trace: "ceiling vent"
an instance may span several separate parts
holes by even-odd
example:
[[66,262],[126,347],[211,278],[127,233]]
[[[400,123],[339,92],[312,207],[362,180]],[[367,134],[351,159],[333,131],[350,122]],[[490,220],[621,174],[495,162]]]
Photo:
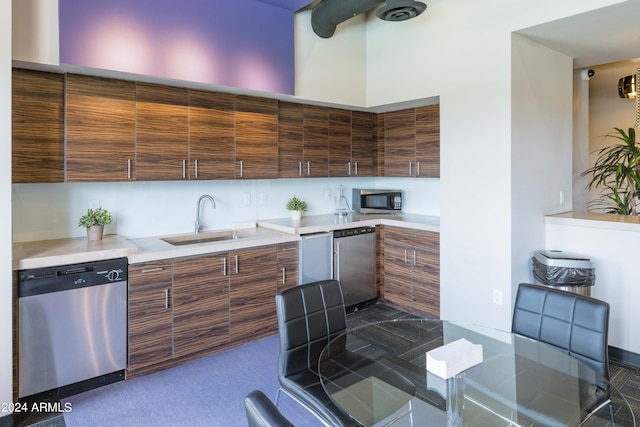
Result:
[[[311,20],[313,31],[319,36],[323,38],[329,38],[333,35],[338,24],[369,10],[383,3],[385,0],[322,0],[313,8]],[[377,17],[386,21],[403,21],[417,16],[423,12],[428,7],[424,3],[412,0],[387,0],[385,5],[379,8],[376,12]]]

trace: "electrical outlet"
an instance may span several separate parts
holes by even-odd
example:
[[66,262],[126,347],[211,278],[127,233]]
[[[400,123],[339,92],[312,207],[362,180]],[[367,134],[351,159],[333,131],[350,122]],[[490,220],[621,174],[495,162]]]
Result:
[[493,303],[497,305],[502,305],[503,301],[503,294],[501,290],[497,289],[493,289]]
[[100,202],[98,201],[89,201],[89,209],[96,209],[100,208]]
[[560,190],[559,193],[559,204],[562,205],[564,204],[565,200],[565,194],[563,190]]
[[268,200],[267,193],[263,192],[260,195],[260,204],[263,205],[267,205]]
[[331,191],[329,189],[325,189],[324,192],[324,200],[326,201],[330,200],[331,196]]

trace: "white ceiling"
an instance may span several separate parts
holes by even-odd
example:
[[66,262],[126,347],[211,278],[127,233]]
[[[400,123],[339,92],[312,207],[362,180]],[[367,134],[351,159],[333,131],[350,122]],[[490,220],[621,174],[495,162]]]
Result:
[[625,2],[586,13],[528,28],[517,32],[545,46],[574,58],[574,68],[582,68],[640,57],[640,0],[629,0]]

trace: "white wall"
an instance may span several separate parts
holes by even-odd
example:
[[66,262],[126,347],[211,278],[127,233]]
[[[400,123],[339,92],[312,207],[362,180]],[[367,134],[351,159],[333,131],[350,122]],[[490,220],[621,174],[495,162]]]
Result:
[[[640,62],[622,61],[593,67],[596,73],[589,83],[589,137],[588,141],[589,161],[589,166],[593,166],[599,149],[622,142],[617,139],[605,136],[610,133],[615,132],[614,128],[620,128],[627,132],[629,127],[634,127],[635,121],[635,100],[620,98],[617,91],[618,81],[621,77],[634,74],[636,69],[640,67]],[[597,198],[600,190],[592,188],[588,195],[589,201]],[[636,133],[640,133],[640,129],[636,128]]]
[[[106,233],[116,233],[127,238],[134,238],[192,232],[195,219],[196,203],[200,195],[209,194],[217,201],[215,210],[204,204],[201,210],[201,221],[205,229],[222,229],[261,219],[285,217],[289,215],[284,206],[289,197],[295,195],[309,203],[308,215],[332,213],[336,210],[335,198],[341,185],[351,205],[351,188],[401,188],[405,193],[404,212],[439,216],[439,187],[437,179],[330,178],[324,179],[306,179],[230,181],[101,183],[51,184],[13,184],[13,203],[16,214],[13,220],[13,238],[15,242],[84,236],[87,232],[77,227],[77,219],[86,212],[90,201],[99,201],[100,205],[113,213],[114,222],[106,228]],[[328,201],[324,199],[325,189],[332,193]],[[245,205],[245,197],[249,197],[250,205]]]
[[606,301],[610,306],[609,345],[635,353],[640,355],[640,339],[637,332],[637,324],[638,302],[640,298],[640,290],[636,268],[638,247],[640,243],[640,233],[630,231],[613,230],[604,228],[557,225],[546,224],[547,249],[560,250],[587,254],[592,260],[596,275],[595,285],[591,289],[591,296]]
[[[12,218],[11,199],[11,47],[11,16],[12,6],[10,0],[0,0],[0,55],[0,160],[2,164],[0,168],[0,200],[3,207],[0,211],[0,372],[0,403],[13,403],[12,369],[12,271],[11,222]],[[8,414],[0,412],[0,418]]]
[[[545,227],[541,218],[548,214],[570,211],[572,206],[572,128],[573,60],[516,34],[513,38],[512,49],[512,94],[511,179],[511,212],[512,276],[511,303],[515,300],[518,283],[525,281],[532,282],[530,260],[535,250],[545,249]],[[506,321],[510,319],[511,313],[509,304]]]

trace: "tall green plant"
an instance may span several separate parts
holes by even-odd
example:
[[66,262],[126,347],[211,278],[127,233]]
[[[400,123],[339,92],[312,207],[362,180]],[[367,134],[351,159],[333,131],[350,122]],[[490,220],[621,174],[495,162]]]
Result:
[[640,146],[636,141],[635,128],[629,128],[627,133],[619,128],[614,128],[616,132],[612,132],[604,136],[615,138],[623,142],[603,148],[599,150],[595,165],[583,172],[580,176],[591,176],[586,189],[603,188],[600,196],[590,203],[590,207],[603,209],[608,213],[616,213],[626,215],[637,215],[636,206],[640,192]]

